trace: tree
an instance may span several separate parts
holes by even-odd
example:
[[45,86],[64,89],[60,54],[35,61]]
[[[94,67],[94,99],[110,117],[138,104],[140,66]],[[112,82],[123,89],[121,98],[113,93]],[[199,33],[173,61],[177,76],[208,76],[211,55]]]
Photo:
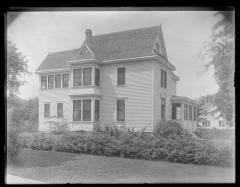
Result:
[[234,83],[235,61],[234,57],[235,53],[235,45],[234,43],[235,39],[234,30],[235,32],[234,21],[234,11],[220,11],[215,15],[219,15],[223,18],[215,24],[213,28],[212,41],[207,44],[204,49],[204,56],[211,60],[205,65],[207,69],[213,65],[214,71],[214,76],[219,88],[217,92],[214,96],[214,103],[217,108],[216,112],[219,111],[222,117],[223,117],[228,121],[232,121],[233,117],[233,113],[235,108],[234,97],[235,99],[234,90]]
[[19,53],[16,45],[9,40],[7,42],[7,90],[10,97],[17,95],[19,91],[19,87],[25,83],[26,82],[21,80],[23,74],[29,73],[28,68],[27,61],[20,51]]

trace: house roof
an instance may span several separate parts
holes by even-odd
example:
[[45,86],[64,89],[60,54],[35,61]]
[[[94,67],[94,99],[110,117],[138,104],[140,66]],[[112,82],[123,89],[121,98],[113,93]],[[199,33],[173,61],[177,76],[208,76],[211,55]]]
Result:
[[[159,35],[161,48],[164,49],[161,56],[167,59],[167,56],[164,42],[162,32],[160,24],[159,26],[155,26],[151,27],[137,29],[118,32],[91,36],[87,41],[85,40],[82,45],[86,45],[90,51],[97,60],[105,61],[110,60],[130,58],[148,56],[156,55],[153,51],[153,45],[156,39],[157,35]],[[82,46],[81,48],[71,50],[52,53],[49,53],[37,70],[37,71],[61,68],[65,67],[67,65],[67,61],[72,60],[82,60],[90,57],[85,54],[80,54]]]

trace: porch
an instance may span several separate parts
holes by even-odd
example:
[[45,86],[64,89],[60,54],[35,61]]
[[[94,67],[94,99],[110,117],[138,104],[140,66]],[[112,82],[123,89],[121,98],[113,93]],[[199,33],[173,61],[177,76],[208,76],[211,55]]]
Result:
[[195,131],[197,127],[197,104],[192,100],[186,97],[180,96],[172,96],[171,100],[172,116],[172,120],[177,120],[181,125],[184,128],[191,131]]

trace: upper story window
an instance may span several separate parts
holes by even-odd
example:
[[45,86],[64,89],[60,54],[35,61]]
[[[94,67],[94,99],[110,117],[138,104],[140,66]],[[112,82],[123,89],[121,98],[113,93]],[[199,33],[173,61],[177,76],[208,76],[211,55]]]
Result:
[[167,72],[165,70],[161,69],[161,88],[167,88]]
[[64,88],[68,88],[69,86],[69,74],[63,74],[62,77],[62,87]]
[[49,75],[48,78],[48,89],[53,89],[54,87],[54,75]]
[[57,74],[59,75],[55,75],[55,88],[61,88],[61,74]]
[[73,86],[81,86],[82,82],[82,69],[74,69],[73,72]]
[[92,85],[92,68],[83,68],[83,86],[88,86]]
[[125,69],[126,71],[125,67],[120,67],[122,68],[117,68],[117,85],[120,86],[124,86],[125,84]]
[[95,84],[96,86],[100,86],[100,69],[99,68],[95,68]]
[[41,76],[41,89],[47,89],[47,76]]

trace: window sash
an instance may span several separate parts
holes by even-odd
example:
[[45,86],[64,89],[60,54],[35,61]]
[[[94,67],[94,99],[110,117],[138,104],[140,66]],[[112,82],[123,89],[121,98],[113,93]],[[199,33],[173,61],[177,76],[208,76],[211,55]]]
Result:
[[81,100],[73,100],[73,121],[81,121]]
[[61,74],[57,75],[55,75],[55,88],[61,88]]
[[99,113],[100,105],[100,101],[99,100],[95,100],[95,121],[99,121]]
[[83,86],[88,86],[92,85],[92,68],[83,68]]
[[118,68],[117,71],[117,85],[125,85],[125,68]]
[[95,86],[100,86],[100,69],[99,68],[95,68]]
[[91,100],[83,100],[83,121],[91,121]]
[[117,121],[125,121],[125,100],[117,100]]
[[41,89],[47,89],[47,76],[41,76]]
[[74,69],[73,72],[73,86],[81,86],[82,82],[82,69]]
[[44,104],[44,117],[50,117],[50,104]]
[[69,74],[63,74],[62,77],[63,80],[61,81],[63,82],[62,85],[63,88],[68,88],[69,86]]
[[53,89],[54,87],[54,75],[49,75],[48,78],[48,89]]
[[63,117],[63,103],[57,103],[57,117]]

